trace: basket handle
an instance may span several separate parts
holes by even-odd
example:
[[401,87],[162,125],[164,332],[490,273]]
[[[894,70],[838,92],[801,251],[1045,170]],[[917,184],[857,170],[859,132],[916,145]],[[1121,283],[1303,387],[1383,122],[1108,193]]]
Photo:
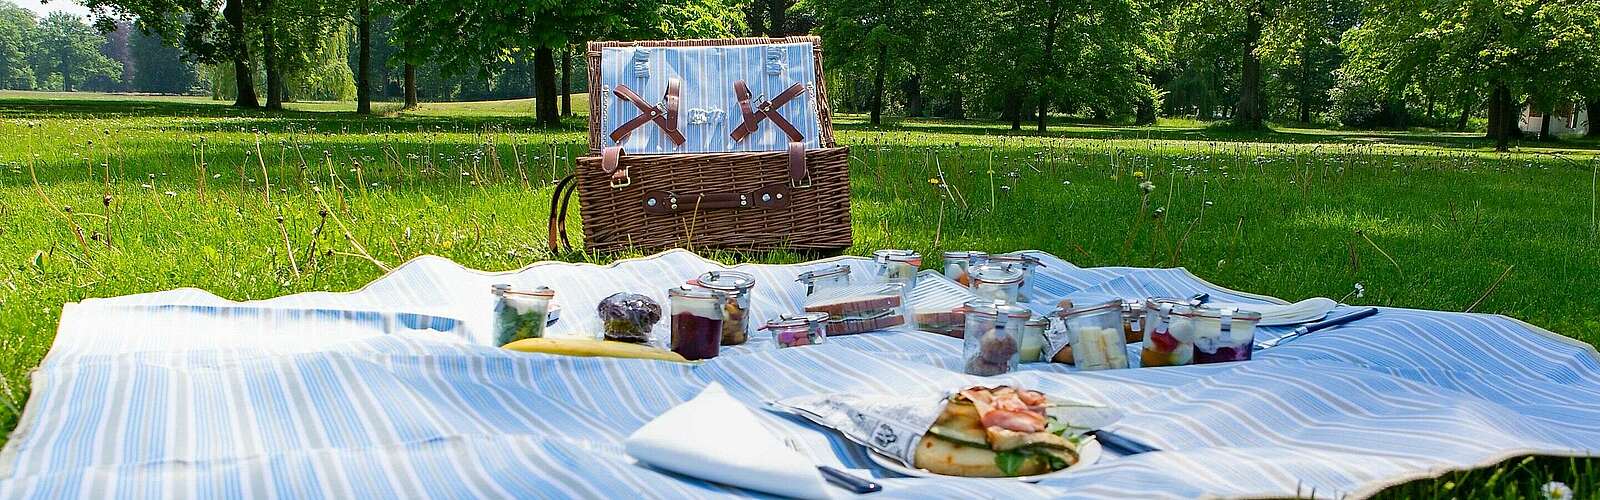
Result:
[[567,211],[571,196],[577,189],[576,174],[568,174],[558,182],[551,198],[550,214],[547,223],[549,248],[552,253],[556,253],[564,251],[569,252],[573,250],[566,229]]

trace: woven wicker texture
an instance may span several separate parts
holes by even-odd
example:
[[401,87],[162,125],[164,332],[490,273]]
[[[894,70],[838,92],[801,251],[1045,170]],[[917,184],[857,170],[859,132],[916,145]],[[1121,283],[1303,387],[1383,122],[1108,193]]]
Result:
[[776,43],[811,42],[815,48],[816,90],[824,148],[806,151],[811,187],[793,188],[788,208],[775,210],[747,209],[693,210],[667,215],[648,215],[643,211],[646,191],[666,191],[691,200],[696,194],[749,192],[766,185],[789,182],[787,153],[771,152],[647,155],[623,155],[619,164],[628,170],[632,181],[627,187],[612,188],[610,175],[601,169],[601,134],[598,108],[608,96],[591,87],[590,156],[578,159],[577,178],[585,248],[592,251],[646,250],[675,247],[737,249],[789,249],[822,250],[847,248],[851,243],[848,148],[836,147],[822,77],[821,40],[814,37],[622,42],[591,42],[588,47],[590,82],[599,82],[600,50],[606,47],[644,46],[650,47],[769,44]]

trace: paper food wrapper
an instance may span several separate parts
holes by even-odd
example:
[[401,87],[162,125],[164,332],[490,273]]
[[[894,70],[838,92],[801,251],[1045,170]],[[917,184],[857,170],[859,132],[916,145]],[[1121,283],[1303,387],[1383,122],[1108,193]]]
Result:
[[[914,467],[914,456],[917,444],[942,412],[951,393],[929,393],[911,396],[895,395],[832,394],[794,397],[769,402],[769,406],[781,411],[798,415],[820,425],[836,430],[851,441],[896,459],[909,467]],[[1078,434],[1110,425],[1124,416],[1122,411],[1097,404],[1077,401],[1046,394],[1050,403],[1047,414],[1068,426],[1070,434]]]
[[911,465],[917,444],[943,410],[948,395],[937,393],[928,393],[920,396],[833,394],[795,397],[769,402],[770,406],[778,410],[798,415],[818,424],[836,430],[850,440]]

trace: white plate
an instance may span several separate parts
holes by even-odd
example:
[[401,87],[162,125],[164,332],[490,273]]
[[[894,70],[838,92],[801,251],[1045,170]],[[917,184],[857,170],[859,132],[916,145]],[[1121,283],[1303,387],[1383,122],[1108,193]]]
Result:
[[[1094,438],[1086,436],[1078,448],[1079,460],[1067,468],[1040,475],[994,478],[973,478],[961,477],[964,479],[977,479],[1034,482],[1065,475],[1076,469],[1094,464],[1100,459],[1103,451],[1101,444]],[[938,474],[922,469],[908,467],[896,459],[883,454],[871,448],[867,448],[869,459],[877,465],[896,473],[909,477],[940,478],[960,477]]]

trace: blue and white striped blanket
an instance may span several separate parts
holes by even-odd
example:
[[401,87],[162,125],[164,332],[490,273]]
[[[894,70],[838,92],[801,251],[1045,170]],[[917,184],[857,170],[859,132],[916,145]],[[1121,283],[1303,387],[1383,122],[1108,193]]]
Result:
[[[987,381],[959,373],[960,341],[918,332],[886,332],[834,338],[819,346],[778,350],[760,338],[702,365],[512,353],[487,345],[491,283],[550,284],[566,310],[551,334],[596,330],[590,307],[618,289],[654,293],[719,265],[681,250],[607,266],[543,262],[512,273],[480,273],[439,258],[419,258],[359,291],[347,294],[311,293],[240,304],[193,289],[68,304],[52,350],[32,379],[33,391],[19,426],[0,455],[0,496],[39,498],[106,497],[285,497],[708,497],[746,493],[635,465],[622,450],[623,437],[715,380],[753,407],[775,398],[826,392],[890,392],[1006,382],[1122,408],[1128,415],[1112,429],[1169,451],[1104,460],[1067,477],[1035,485],[977,480],[889,478],[880,497],[1057,496],[1064,497],[1365,496],[1387,485],[1527,454],[1590,455],[1600,452],[1600,359],[1592,348],[1506,317],[1395,309],[1267,351],[1245,363],[1084,373],[1054,364],[1029,365],[1021,372]],[[1046,255],[1038,290],[1047,299],[1085,290],[1129,295],[1186,296],[1202,291],[1232,303],[1276,300],[1217,288],[1180,269],[1080,268]],[[758,411],[773,430],[803,442],[817,463],[870,469],[860,447],[791,417]],[[799,307],[794,275],[822,264],[738,266],[759,276],[753,314],[759,319]],[[840,258],[865,272],[866,259]]]

